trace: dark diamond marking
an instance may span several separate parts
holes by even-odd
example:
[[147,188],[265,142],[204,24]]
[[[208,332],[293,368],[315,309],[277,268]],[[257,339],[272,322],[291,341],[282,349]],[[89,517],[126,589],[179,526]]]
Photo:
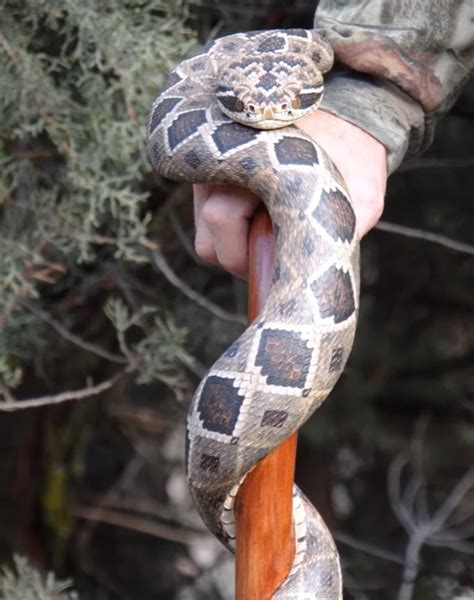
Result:
[[275,35],[270,37],[265,40],[258,46],[257,51],[260,52],[272,52],[284,49],[285,47],[285,40],[281,36]]
[[281,428],[284,423],[288,417],[288,411],[270,410],[266,410],[263,415],[261,422],[261,426],[269,426],[279,428]]
[[298,58],[294,58],[286,57],[283,59],[281,59],[281,63],[282,62],[288,67],[294,68],[297,67],[304,67],[305,63],[304,61]]
[[237,123],[225,123],[216,128],[212,136],[220,152],[224,154],[229,151],[254,140],[258,134],[258,133],[248,127],[246,127]]
[[246,68],[250,66],[254,67],[255,65],[255,61],[253,57],[249,57],[247,58],[243,58],[238,61],[231,64],[231,68],[235,68],[240,69],[245,71]]
[[278,161],[284,165],[313,165],[318,164],[318,156],[314,144],[307,140],[299,138],[290,137],[286,137],[275,144],[275,150]]
[[262,367],[261,371],[262,375],[267,376],[267,383],[271,385],[287,386],[303,388],[308,374],[312,354],[312,350],[307,347],[307,343],[296,333],[291,331],[267,329],[262,331],[260,342],[255,361],[256,365]]
[[153,112],[151,119],[150,126],[150,133],[152,133],[156,128],[175,106],[182,101],[182,98],[176,98],[165,98],[158,104]]
[[268,91],[275,87],[277,83],[277,79],[273,74],[269,73],[265,73],[259,80],[259,86]]
[[341,347],[337,347],[332,350],[332,351],[329,369],[330,372],[338,371],[341,368],[343,360],[343,348]]
[[195,169],[201,164],[201,160],[195,151],[196,150],[190,150],[184,157],[184,161],[190,166]]
[[244,157],[241,161],[240,159],[240,164],[245,171],[249,174],[253,173],[258,167],[258,165],[255,160],[251,157]]
[[193,72],[204,71],[206,70],[206,67],[207,63],[205,59],[201,60],[197,60],[191,64],[191,69]]
[[182,114],[176,118],[168,129],[168,139],[170,147],[173,150],[180,144],[192,135],[197,132],[198,128],[206,121],[206,115],[205,111],[200,109],[187,112]]
[[351,316],[355,310],[355,302],[351,279],[348,273],[333,266],[320,277],[311,284],[311,289],[318,303],[320,313],[322,318],[326,318],[333,317],[336,324],[342,322]]
[[224,378],[217,376],[210,376],[207,380],[201,393],[198,404],[198,411],[204,428],[211,431],[227,435],[232,435],[235,426],[238,418],[240,408],[244,399],[232,385],[233,380]]
[[218,470],[220,458],[216,456],[212,456],[204,453],[201,456],[200,464],[200,468],[205,471],[211,472],[212,473],[216,473]]
[[165,83],[164,87],[161,89],[161,93],[169,89],[179,82],[183,80],[182,79],[176,72],[173,72],[169,77]]
[[350,241],[354,238],[356,223],[355,216],[352,208],[345,194],[339,190],[329,191],[330,192],[323,191],[320,201],[317,207],[313,212],[313,216],[325,229],[334,240]]

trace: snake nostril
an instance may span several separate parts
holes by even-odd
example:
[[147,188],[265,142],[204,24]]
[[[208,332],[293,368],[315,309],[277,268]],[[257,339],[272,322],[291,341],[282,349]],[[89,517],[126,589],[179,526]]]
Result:
[[281,106],[281,110],[284,111],[288,110],[288,105],[287,103],[283,103]]
[[253,104],[249,104],[247,107],[248,111],[251,112],[255,112],[255,106]]

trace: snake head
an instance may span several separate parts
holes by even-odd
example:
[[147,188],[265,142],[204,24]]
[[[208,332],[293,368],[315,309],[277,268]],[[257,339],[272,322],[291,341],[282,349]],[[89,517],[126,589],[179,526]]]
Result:
[[305,56],[294,54],[285,56],[264,53],[253,57],[245,56],[239,60],[233,60],[224,67],[218,77],[219,83],[216,89],[216,99],[219,107],[223,113],[235,121],[259,129],[275,129],[289,125],[316,109],[321,100],[324,87],[322,73],[311,59]]

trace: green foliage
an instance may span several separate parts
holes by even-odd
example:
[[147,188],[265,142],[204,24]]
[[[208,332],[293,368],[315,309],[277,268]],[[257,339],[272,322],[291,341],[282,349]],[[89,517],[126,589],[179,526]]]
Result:
[[[180,381],[181,373],[178,364],[189,363],[192,359],[187,354],[183,348],[186,341],[187,332],[185,328],[178,327],[168,314],[157,314],[157,309],[151,306],[145,306],[132,314],[124,302],[119,298],[110,298],[104,308],[105,313],[115,327],[120,348],[129,361],[131,370],[138,370],[137,382],[142,384],[157,380],[164,382],[176,391]],[[134,342],[130,343],[127,338],[127,333],[133,330],[139,330],[143,334],[138,339],[134,336]]]
[[71,586],[71,581],[60,581],[55,578],[54,574],[49,573],[44,577],[30,565],[27,559],[16,554],[13,559],[14,564],[14,568],[3,567],[0,572],[0,600],[75,600],[78,596],[73,592],[67,591]]
[[144,146],[146,124],[152,102],[170,69],[195,45],[194,34],[185,26],[186,6],[169,0],[114,0],[107,2],[63,0],[46,2],[9,0],[0,4],[0,237],[0,388],[4,393],[21,382],[21,364],[36,354],[45,340],[34,334],[40,322],[25,307],[25,299],[40,299],[75,288],[79,294],[91,279],[93,265],[147,263],[150,246],[149,227],[153,215],[146,178],[150,171]]

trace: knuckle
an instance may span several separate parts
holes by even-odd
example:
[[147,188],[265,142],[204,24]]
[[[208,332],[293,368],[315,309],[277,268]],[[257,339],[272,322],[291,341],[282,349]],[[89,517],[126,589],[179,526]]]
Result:
[[228,219],[227,211],[225,204],[219,201],[214,201],[213,199],[209,199],[203,206],[201,210],[201,218],[208,226],[213,227],[221,227]]

